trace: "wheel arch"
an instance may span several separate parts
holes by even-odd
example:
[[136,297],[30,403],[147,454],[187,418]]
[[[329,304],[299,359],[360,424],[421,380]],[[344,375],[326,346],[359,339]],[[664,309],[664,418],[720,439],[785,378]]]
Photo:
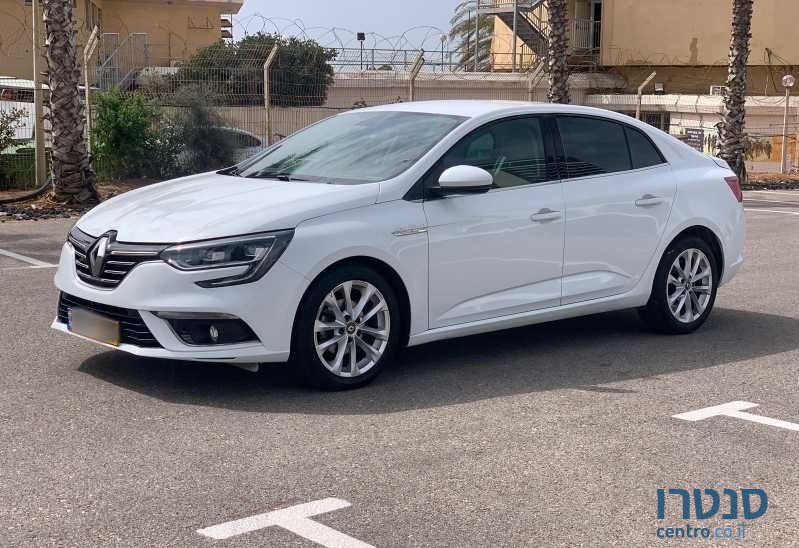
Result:
[[299,310],[311,290],[320,278],[335,269],[350,265],[364,266],[376,271],[385,278],[395,291],[400,305],[401,331],[400,347],[406,346],[409,338],[411,321],[411,310],[410,297],[406,285],[397,271],[385,261],[371,256],[359,255],[339,259],[329,265],[319,272],[308,284],[298,304],[294,316],[294,322],[292,328],[292,338],[293,340],[299,315]]
[[674,236],[666,247],[666,250],[670,249],[673,244],[684,237],[691,236],[698,237],[707,243],[713,252],[719,268],[718,280],[722,280],[724,274],[725,262],[724,252],[721,240],[715,232],[707,226],[696,224],[683,229]]

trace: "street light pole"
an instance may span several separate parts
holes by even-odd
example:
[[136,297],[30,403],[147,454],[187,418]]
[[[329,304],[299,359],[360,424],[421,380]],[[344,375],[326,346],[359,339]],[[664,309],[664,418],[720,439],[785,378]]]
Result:
[[363,59],[364,51],[364,42],[367,36],[362,32],[357,32],[357,39],[360,44],[360,70],[363,71],[364,69],[364,63]]
[[440,39],[441,41],[441,73],[445,72],[445,63],[446,65],[445,56],[445,45],[448,39],[448,35],[442,34]]
[[788,170],[786,165],[788,148],[787,138],[788,132],[788,123],[790,103],[790,97],[791,89],[796,83],[796,78],[792,75],[785,75],[782,80],[782,83],[786,90],[784,120],[783,124],[782,147],[781,163],[780,174],[786,174]]

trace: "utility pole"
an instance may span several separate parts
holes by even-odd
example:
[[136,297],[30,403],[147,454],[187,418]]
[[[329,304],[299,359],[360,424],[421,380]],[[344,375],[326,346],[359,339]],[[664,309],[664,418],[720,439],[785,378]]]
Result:
[[44,133],[44,121],[41,64],[41,31],[42,17],[39,7],[39,0],[32,0],[32,34],[34,97],[34,120],[35,156],[35,176],[37,188],[43,186],[47,180],[46,163],[46,155]]

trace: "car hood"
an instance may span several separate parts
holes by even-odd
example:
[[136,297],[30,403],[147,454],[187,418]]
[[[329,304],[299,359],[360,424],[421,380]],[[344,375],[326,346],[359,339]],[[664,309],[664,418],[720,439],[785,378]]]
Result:
[[97,236],[111,230],[117,231],[117,241],[136,243],[177,243],[265,231],[294,228],[302,221],[337,211],[359,207],[375,203],[379,193],[379,184],[340,185],[317,183],[244,178],[224,175],[212,172],[155,184],[122,194],[97,206],[78,221],[77,227],[90,235]]

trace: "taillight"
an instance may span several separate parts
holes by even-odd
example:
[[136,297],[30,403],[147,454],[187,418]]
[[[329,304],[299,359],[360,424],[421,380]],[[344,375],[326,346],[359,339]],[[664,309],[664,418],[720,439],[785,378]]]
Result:
[[728,177],[725,177],[725,180],[730,189],[739,203],[743,203],[743,196],[740,184],[739,178],[736,176],[732,176]]

